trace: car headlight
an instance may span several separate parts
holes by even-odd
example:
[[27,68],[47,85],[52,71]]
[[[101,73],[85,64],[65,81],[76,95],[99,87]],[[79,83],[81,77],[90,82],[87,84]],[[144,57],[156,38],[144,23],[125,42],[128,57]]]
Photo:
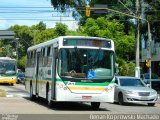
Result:
[[138,95],[138,93],[137,92],[125,90],[125,93],[128,94]]
[[152,91],[151,93],[150,91],[150,95],[157,95],[157,92],[156,91]]

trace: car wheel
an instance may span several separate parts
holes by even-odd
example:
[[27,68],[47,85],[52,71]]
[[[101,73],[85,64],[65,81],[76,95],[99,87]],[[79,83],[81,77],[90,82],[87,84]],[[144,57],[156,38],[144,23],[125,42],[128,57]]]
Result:
[[118,102],[120,105],[124,105],[123,96],[122,92],[121,94],[120,92],[118,95]]
[[154,103],[148,103],[148,106],[154,106],[156,104]]
[[100,103],[101,102],[91,102],[91,106],[93,110],[95,110],[99,109]]

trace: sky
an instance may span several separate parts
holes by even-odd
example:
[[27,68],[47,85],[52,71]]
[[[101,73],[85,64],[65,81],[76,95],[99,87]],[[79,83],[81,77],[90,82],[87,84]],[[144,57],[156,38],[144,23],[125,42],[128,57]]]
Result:
[[47,28],[54,28],[54,27],[57,22],[61,22],[66,24],[67,26],[68,24],[68,28],[74,30],[77,28],[77,21],[74,20],[74,18],[72,18],[72,12],[70,11],[65,12],[67,13],[60,13],[53,9],[50,0],[1,0],[0,3],[0,30],[5,30],[12,26],[16,24],[20,25],[24,25],[31,26],[37,24],[41,21],[42,21],[46,24]]

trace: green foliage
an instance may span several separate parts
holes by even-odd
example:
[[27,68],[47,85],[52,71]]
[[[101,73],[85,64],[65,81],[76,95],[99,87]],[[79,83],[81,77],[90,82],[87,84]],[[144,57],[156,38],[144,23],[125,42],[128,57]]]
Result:
[[125,62],[127,61],[119,57],[118,59],[117,57],[117,61],[119,68],[118,66],[119,71],[119,75],[126,76],[134,76],[135,72],[135,63],[131,62]]
[[[19,39],[17,44],[15,40],[11,41],[10,42],[10,46],[8,47],[12,49],[5,51],[4,50],[3,54],[1,53],[0,55],[3,56],[14,56],[10,54],[14,52],[10,52],[13,51],[16,51],[16,48],[18,48],[18,66],[22,69],[24,69],[26,61],[26,57],[25,57],[27,52],[27,48],[33,45],[41,43],[49,40],[59,36],[63,36],[67,34],[73,35],[71,34],[75,33],[73,34],[78,35],[78,33],[77,32],[69,31],[67,25],[61,23],[57,23],[55,27],[56,28],[52,28],[46,29],[46,23],[45,25],[42,21],[38,23],[40,24],[34,25],[33,25],[30,27],[23,25],[24,26],[16,25],[12,26],[8,29],[15,31],[16,35],[15,37]],[[6,42],[2,42],[0,46],[7,44]],[[10,51],[8,52],[6,51]],[[16,57],[15,55],[14,57]]]
[[44,30],[46,30],[46,25],[47,24],[43,23],[43,21],[40,21],[38,25],[36,25],[36,28],[41,31]]
[[11,45],[10,44],[4,45],[6,44],[3,44],[2,40],[0,43],[0,47],[2,50],[2,52],[0,52],[0,57],[4,57],[5,56],[9,57],[13,57],[13,50],[12,52],[13,49]]
[[27,57],[26,56],[22,56],[24,57],[20,57],[22,58],[18,60],[18,68],[22,70],[22,71],[26,71],[24,70],[26,63]]
[[[10,27],[10,30],[14,30],[16,33],[16,37],[20,38],[19,39],[19,43],[20,45],[18,49],[19,57],[18,65],[21,69],[25,67],[26,55],[27,48],[31,46],[31,45],[38,44],[45,41],[52,39],[59,36],[72,35],[77,35],[77,36],[81,35],[94,36],[113,39],[115,43],[115,48],[117,55],[118,58],[122,58],[116,63],[118,63],[121,69],[120,68],[120,73],[123,75],[128,75],[128,74],[132,75],[134,70],[133,68],[134,64],[125,62],[124,60],[129,61],[134,59],[135,45],[135,40],[134,35],[132,32],[128,34],[127,35],[124,31],[125,27],[124,24],[117,20],[113,20],[111,21],[109,17],[100,17],[96,19],[90,18],[87,19],[84,25],[79,26],[79,30],[75,31],[68,30],[68,29],[67,25],[61,23],[57,23],[55,27],[55,28],[50,29],[46,29],[45,23],[41,22],[36,25],[30,26],[32,27],[25,26],[21,26],[17,25]],[[12,48],[16,48],[16,44],[12,44]],[[12,42],[15,43],[15,41]]]
[[65,36],[68,28],[68,26],[62,23],[56,23],[55,30],[55,31],[57,34],[57,36]]
[[76,2],[73,0],[51,0],[51,3],[55,9],[65,11],[67,7],[68,8],[71,7],[82,6],[86,5],[86,2],[90,0],[76,0]]
[[135,58],[135,40],[134,36],[132,36],[124,35],[122,38],[116,41],[116,52],[118,56],[119,57],[120,57],[128,61],[129,60],[134,60]]
[[32,44],[33,43],[34,44],[38,44],[46,41],[54,38],[57,37],[57,32],[56,34],[55,29],[50,29],[52,28],[48,29],[42,31],[36,30],[36,32],[32,34],[33,38]]
[[135,49],[135,36],[132,34],[129,35],[125,34],[124,29],[124,25],[118,21],[117,20],[109,21],[108,22],[108,18],[102,17],[100,17],[96,19],[90,18],[88,18],[84,26],[82,26],[83,33],[84,31],[87,35],[92,36],[94,36],[108,38],[113,39],[115,43],[115,47],[117,55],[117,56],[127,60],[132,60],[134,59]]
[[71,36],[85,36],[88,35],[84,33],[79,31],[74,31],[68,30],[66,33],[66,35]]
[[119,63],[119,69],[120,67],[119,73],[122,75],[134,75],[135,64],[131,62],[129,63],[125,62],[127,61],[134,60],[135,58],[135,37],[133,33],[128,34],[130,35],[125,34],[124,29],[125,29],[124,25],[117,20],[110,21],[109,18],[104,17],[100,17],[96,19],[90,18],[87,19],[85,25],[83,26],[82,27],[83,32],[90,36],[94,36],[108,38],[112,39],[115,43],[115,48],[118,60],[117,61],[118,65]]

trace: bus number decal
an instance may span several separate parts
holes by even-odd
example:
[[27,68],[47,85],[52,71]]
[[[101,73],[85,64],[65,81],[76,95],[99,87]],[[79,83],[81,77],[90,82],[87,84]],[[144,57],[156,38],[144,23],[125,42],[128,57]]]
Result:
[[75,85],[75,82],[70,82],[70,81],[66,84],[69,85]]

